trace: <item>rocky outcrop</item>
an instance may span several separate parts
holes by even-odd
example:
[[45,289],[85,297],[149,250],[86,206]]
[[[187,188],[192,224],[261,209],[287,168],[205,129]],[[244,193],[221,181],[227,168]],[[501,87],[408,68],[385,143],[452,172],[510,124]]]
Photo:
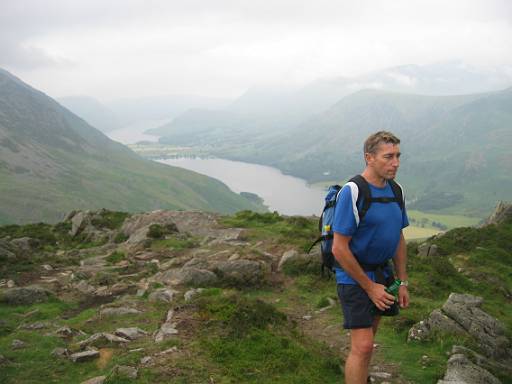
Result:
[[162,283],[170,285],[181,285],[202,287],[209,286],[215,286],[218,282],[218,278],[216,274],[209,270],[205,269],[201,269],[190,267],[184,268],[172,269],[165,272],[155,275],[155,280]]
[[430,257],[437,256],[438,254],[438,246],[434,244],[430,244],[427,242],[425,242],[421,244],[417,247],[418,256],[426,257]]
[[485,357],[469,349],[462,347],[455,348],[448,362],[448,368],[444,379],[439,381],[438,384],[457,383],[500,383],[487,369],[492,368],[507,371],[512,363],[512,344],[505,333],[505,326],[497,319],[491,316],[481,309],[483,298],[467,294],[451,293],[448,299],[441,308],[435,310],[424,320],[414,325],[409,332],[408,340],[426,340],[437,334],[455,334],[472,338],[479,346]]
[[437,384],[461,384],[465,383],[470,384],[476,383],[489,384],[501,384],[501,381],[485,369],[474,363],[467,357],[463,354],[459,353],[455,353],[450,356],[447,366],[447,370],[443,379],[438,381]]
[[503,222],[512,217],[512,203],[505,202],[499,201],[493,213],[489,217],[483,224],[483,226],[494,224],[499,224]]
[[12,288],[7,290],[3,292],[2,297],[2,301],[8,304],[17,305],[30,305],[35,303],[39,303],[48,301],[53,295],[50,291],[38,286],[28,286],[26,287]]
[[263,283],[265,279],[265,265],[261,262],[241,259],[239,260],[230,260],[216,264],[215,271],[221,283],[228,285],[242,286],[255,285]]

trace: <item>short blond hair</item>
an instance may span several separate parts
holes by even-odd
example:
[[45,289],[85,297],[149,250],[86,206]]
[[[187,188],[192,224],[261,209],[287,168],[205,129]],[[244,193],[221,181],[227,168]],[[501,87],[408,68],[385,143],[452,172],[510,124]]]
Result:
[[378,131],[367,138],[364,144],[364,154],[368,153],[375,154],[380,143],[384,143],[386,144],[390,143],[395,145],[400,144],[400,139],[390,132],[386,131]]

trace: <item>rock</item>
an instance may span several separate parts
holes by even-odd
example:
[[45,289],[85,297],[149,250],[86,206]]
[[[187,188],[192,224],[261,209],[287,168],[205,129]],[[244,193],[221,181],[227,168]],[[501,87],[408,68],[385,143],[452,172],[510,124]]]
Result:
[[44,271],[53,271],[53,267],[51,265],[47,264],[44,264],[41,266]]
[[256,285],[263,282],[265,278],[265,270],[262,262],[241,259],[229,261],[221,262],[216,265],[215,271],[221,281],[226,284],[240,286]]
[[437,245],[425,242],[421,244],[420,244],[417,249],[418,253],[418,256],[427,257],[437,256],[438,254],[438,249]]
[[505,327],[502,323],[479,308],[482,303],[483,299],[475,296],[463,294],[452,293],[441,309],[444,313],[454,320],[472,336],[476,339],[487,356],[498,359],[506,357],[512,357],[511,350],[511,343],[505,334]]
[[445,314],[440,309],[436,309],[424,320],[416,324],[409,330],[408,341],[415,340],[419,341],[428,339],[432,336],[432,332],[451,333],[460,335],[464,335],[466,332],[459,324]]
[[300,253],[295,250],[289,250],[283,253],[279,262],[278,267],[278,271],[289,272],[307,271],[316,270],[320,271],[321,265],[321,258],[320,251],[316,248],[308,254]]
[[98,350],[94,349],[90,349],[85,351],[72,354],[69,357],[70,360],[74,362],[82,362],[90,360],[99,357],[100,354]]
[[146,336],[148,333],[145,331],[139,328],[135,327],[130,327],[128,328],[120,328],[115,331],[116,335],[126,339],[133,340]]
[[53,350],[51,353],[52,356],[60,358],[68,358],[70,353],[70,352],[68,349],[59,347],[54,349]]
[[48,327],[48,324],[43,322],[34,322],[36,323],[22,325],[22,326],[19,327],[23,329],[34,330],[38,330],[43,329]]
[[149,356],[144,356],[146,357],[141,358],[140,363],[142,365],[148,365],[152,364],[154,360],[153,357]]
[[80,231],[80,230],[84,228],[86,224],[87,213],[82,211],[78,211],[70,218],[72,226],[71,231],[70,229],[69,234],[73,237],[75,237]]
[[106,378],[106,376],[99,376],[92,378],[82,382],[81,384],[102,384],[105,382]]
[[130,314],[138,314],[142,313],[142,312],[136,309],[127,307],[110,307],[102,309],[99,312],[100,317],[115,316],[125,315]]
[[77,344],[82,349],[86,347],[93,346],[98,348],[109,347],[113,345],[118,345],[127,343],[131,340],[105,332],[101,332],[103,333],[98,333],[94,334],[87,339]]
[[33,239],[29,237],[21,237],[23,238],[18,238],[11,240],[11,244],[18,248],[21,252],[25,253],[29,253],[39,246],[40,245],[40,241],[36,239]]
[[7,362],[7,360],[4,356],[0,354],[0,365],[4,364],[3,363]]
[[71,329],[70,327],[65,326],[56,330],[55,332],[57,335],[58,336],[64,338],[69,338],[76,334],[77,332]]
[[392,376],[393,375],[387,372],[372,372],[368,374],[371,375],[369,376],[379,379],[390,379]]
[[512,204],[507,202],[499,201],[494,211],[488,219],[484,222],[483,226],[494,224],[499,224],[505,221],[512,216]]
[[190,301],[196,295],[204,290],[203,288],[195,288],[190,290],[189,290],[184,294],[184,298],[186,302]]
[[84,280],[80,280],[78,283],[73,285],[73,287],[79,291],[84,294],[93,294],[96,290],[97,289],[93,286],[87,283],[88,282]]
[[488,371],[471,362],[464,354],[454,354],[449,359],[446,373],[443,379],[438,381],[437,384],[460,384],[467,383],[469,384],[474,383],[497,384],[501,384],[500,380],[499,380]]
[[165,355],[171,353],[177,352],[178,350],[177,346],[174,346],[170,348],[165,350],[158,353],[157,354],[158,356]]
[[6,284],[7,286],[7,288],[14,288],[16,285],[14,281],[12,280],[8,280]]
[[26,347],[27,345],[26,343],[18,339],[14,339],[11,344],[11,348],[14,349],[21,349]]
[[211,271],[202,269],[192,268],[180,268],[178,269],[172,269],[167,271],[162,274],[158,280],[165,284],[174,285],[204,286],[210,286],[218,284],[218,278],[216,274]]
[[311,320],[312,316],[310,315],[304,315],[302,318],[307,321]]
[[18,254],[21,253],[21,250],[13,244],[11,242],[8,237],[0,239],[0,259],[7,260],[14,260],[16,259]]
[[179,292],[172,289],[166,288],[160,288],[153,292],[149,295],[148,300],[151,302],[160,302],[171,303],[173,299],[173,296]]
[[131,379],[136,379],[138,375],[138,371],[136,368],[129,366],[128,366],[121,365],[114,367],[112,373],[116,376]]
[[167,322],[163,324],[162,324],[161,328],[156,332],[155,337],[155,342],[159,343],[163,341],[171,336],[178,334],[178,330],[176,330],[175,326],[177,326],[173,323]]
[[29,286],[27,287],[13,288],[6,290],[3,294],[3,301],[8,304],[17,305],[30,305],[36,303],[46,302],[54,295],[49,291],[37,286]]

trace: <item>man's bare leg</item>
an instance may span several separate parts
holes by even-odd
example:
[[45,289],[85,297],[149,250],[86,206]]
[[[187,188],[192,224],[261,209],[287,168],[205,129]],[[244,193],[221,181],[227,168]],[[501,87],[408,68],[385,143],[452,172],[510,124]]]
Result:
[[366,384],[368,376],[368,368],[372,356],[375,332],[377,332],[380,317],[376,317],[372,326],[368,328],[352,329],[351,332],[351,349],[346,361],[345,370],[345,384]]

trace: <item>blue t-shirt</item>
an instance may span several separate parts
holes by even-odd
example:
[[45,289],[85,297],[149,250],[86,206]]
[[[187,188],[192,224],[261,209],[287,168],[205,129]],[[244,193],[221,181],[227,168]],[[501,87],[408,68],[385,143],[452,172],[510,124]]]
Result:
[[[349,182],[341,189],[335,209],[333,224],[333,231],[343,235],[352,237],[349,243],[349,248],[360,263],[371,264],[381,264],[395,256],[399,242],[401,230],[409,225],[405,207],[402,211],[397,202],[388,203],[372,202],[369,209],[360,224],[356,204],[358,189],[355,183]],[[394,197],[391,185],[387,183],[382,188],[369,184],[372,197]],[[336,280],[338,284],[358,284],[355,280],[351,278],[349,274],[339,268],[335,268],[336,274]],[[375,281],[375,273],[371,271],[365,271],[369,278]]]

